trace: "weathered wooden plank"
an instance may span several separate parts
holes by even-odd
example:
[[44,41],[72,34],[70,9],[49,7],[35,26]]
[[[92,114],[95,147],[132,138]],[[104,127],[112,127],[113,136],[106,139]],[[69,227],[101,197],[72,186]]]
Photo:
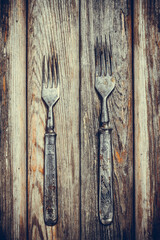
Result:
[[[28,215],[29,239],[79,239],[80,232],[79,231],[80,218],[79,209],[79,195],[80,191],[79,178],[79,1],[40,1],[30,0],[28,7]],[[57,52],[59,59],[60,81],[60,99],[54,108],[54,115],[55,131],[57,134],[56,144],[57,148],[57,164],[58,186],[58,224],[54,227],[49,227],[45,226],[43,216],[43,198],[44,168],[44,136],[46,125],[47,109],[41,99],[42,67],[43,56],[51,56]]]
[[0,15],[1,17],[0,22],[0,172],[0,239],[26,239],[26,10],[25,1],[22,0],[18,1],[0,1]]
[[[133,235],[133,144],[133,140],[132,101],[132,56],[131,5],[131,1],[99,1],[91,0],[87,1],[81,0],[81,53],[80,57],[81,63],[81,125],[80,129],[81,131],[81,235],[82,239],[132,239]],[[113,127],[112,135],[113,153],[113,173],[114,195],[114,218],[113,223],[109,226],[104,226],[99,222],[98,211],[98,134],[100,115],[100,100],[94,88],[95,74],[95,61],[94,48],[97,37],[104,42],[105,34],[112,57],[112,69],[116,78],[116,87],[114,91],[108,99],[108,105],[110,121]]]
[[134,9],[134,60],[135,96],[134,100],[135,104],[135,194],[135,204],[136,208],[135,212],[136,228],[136,239],[160,239],[160,160],[160,155],[159,151],[160,143],[160,133],[159,135],[160,127],[160,21],[159,23],[160,15],[160,0],[152,1],[145,1],[135,0]]

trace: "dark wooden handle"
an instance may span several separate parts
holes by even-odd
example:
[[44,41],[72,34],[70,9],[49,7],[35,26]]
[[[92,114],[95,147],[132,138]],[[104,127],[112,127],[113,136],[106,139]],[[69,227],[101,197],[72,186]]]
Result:
[[100,143],[99,170],[99,215],[101,223],[105,225],[110,224],[113,220],[113,193],[112,184],[113,186],[112,179],[112,158],[111,139],[111,129],[106,128],[101,128],[100,131]]
[[57,176],[56,157],[56,134],[54,133],[46,133],[45,136],[45,170],[44,189],[44,220],[46,225],[52,226],[56,224],[58,219],[58,215],[57,196]]

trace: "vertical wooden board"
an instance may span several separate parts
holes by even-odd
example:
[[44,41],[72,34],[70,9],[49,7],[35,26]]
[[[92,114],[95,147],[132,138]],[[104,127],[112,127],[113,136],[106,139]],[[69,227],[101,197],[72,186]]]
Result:
[[[79,181],[79,1],[40,1],[30,0],[28,7],[28,215],[29,239],[79,239],[79,194],[80,190]],[[58,53],[60,76],[60,99],[53,108],[54,116],[55,131],[57,134],[57,163],[58,185],[58,222],[56,226],[52,227],[45,226],[43,216],[43,194],[44,172],[44,136],[46,125],[47,109],[41,99],[42,75],[42,66],[43,56],[51,56],[55,53]]]
[[[133,235],[133,132],[132,109],[132,41],[131,18],[131,1],[97,1],[91,0],[87,1],[81,0],[81,36],[81,53],[80,57],[81,65],[81,139],[81,233],[82,239],[132,239]],[[114,195],[114,218],[113,223],[109,226],[104,226],[99,222],[98,211],[98,133],[100,117],[100,109],[101,107],[100,100],[95,90],[94,84],[95,78],[95,57],[94,49],[97,37],[104,42],[105,34],[109,46],[111,41],[112,68],[116,81],[116,87],[108,100],[108,105],[110,121],[113,127],[112,135],[113,155],[113,173]]]
[[136,0],[134,6],[134,58],[135,100],[134,98],[135,106],[135,198],[136,214],[135,218],[136,222],[136,239],[160,239],[160,160],[160,155],[159,151],[160,145],[160,138],[159,134],[160,128],[160,21],[159,23],[160,15],[160,1],[144,1]]
[[0,239],[26,239],[26,10],[25,1],[22,0],[17,3],[17,1],[1,1],[0,6],[1,17],[0,28],[0,120],[0,172],[0,220]]

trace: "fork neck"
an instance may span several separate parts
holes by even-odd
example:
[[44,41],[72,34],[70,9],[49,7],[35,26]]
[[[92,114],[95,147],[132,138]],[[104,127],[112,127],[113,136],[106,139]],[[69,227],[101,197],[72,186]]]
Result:
[[101,118],[101,124],[105,123],[109,123],[109,120],[108,111],[106,98],[104,98],[102,99],[102,103]]
[[52,111],[53,106],[50,106],[48,109],[47,125],[47,132],[54,132],[54,126],[53,113],[53,109]]

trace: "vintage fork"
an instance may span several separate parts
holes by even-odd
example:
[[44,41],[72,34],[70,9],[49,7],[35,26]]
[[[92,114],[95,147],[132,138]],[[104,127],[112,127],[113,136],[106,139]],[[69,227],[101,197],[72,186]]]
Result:
[[109,122],[109,118],[107,106],[107,99],[113,90],[115,86],[115,80],[112,75],[111,62],[111,58],[109,50],[107,49],[106,36],[105,39],[105,44],[102,44],[102,37],[100,43],[98,41],[98,37],[95,49],[96,78],[95,76],[95,87],[102,99],[101,118],[101,125],[99,131],[100,138],[99,161],[99,215],[101,223],[105,225],[111,223],[113,219],[113,196],[112,163],[111,132],[112,128],[110,126]]
[[47,125],[45,136],[45,160],[44,187],[44,220],[46,225],[52,226],[56,224],[58,219],[57,192],[57,179],[56,146],[56,133],[54,132],[53,113],[53,107],[55,104],[59,99],[59,79],[58,60],[58,56],[56,55],[51,58],[49,57],[47,62],[48,72],[48,78],[46,83],[45,76],[45,55],[43,61],[42,86],[42,90],[41,95],[43,100],[46,104],[48,108],[48,112]]

